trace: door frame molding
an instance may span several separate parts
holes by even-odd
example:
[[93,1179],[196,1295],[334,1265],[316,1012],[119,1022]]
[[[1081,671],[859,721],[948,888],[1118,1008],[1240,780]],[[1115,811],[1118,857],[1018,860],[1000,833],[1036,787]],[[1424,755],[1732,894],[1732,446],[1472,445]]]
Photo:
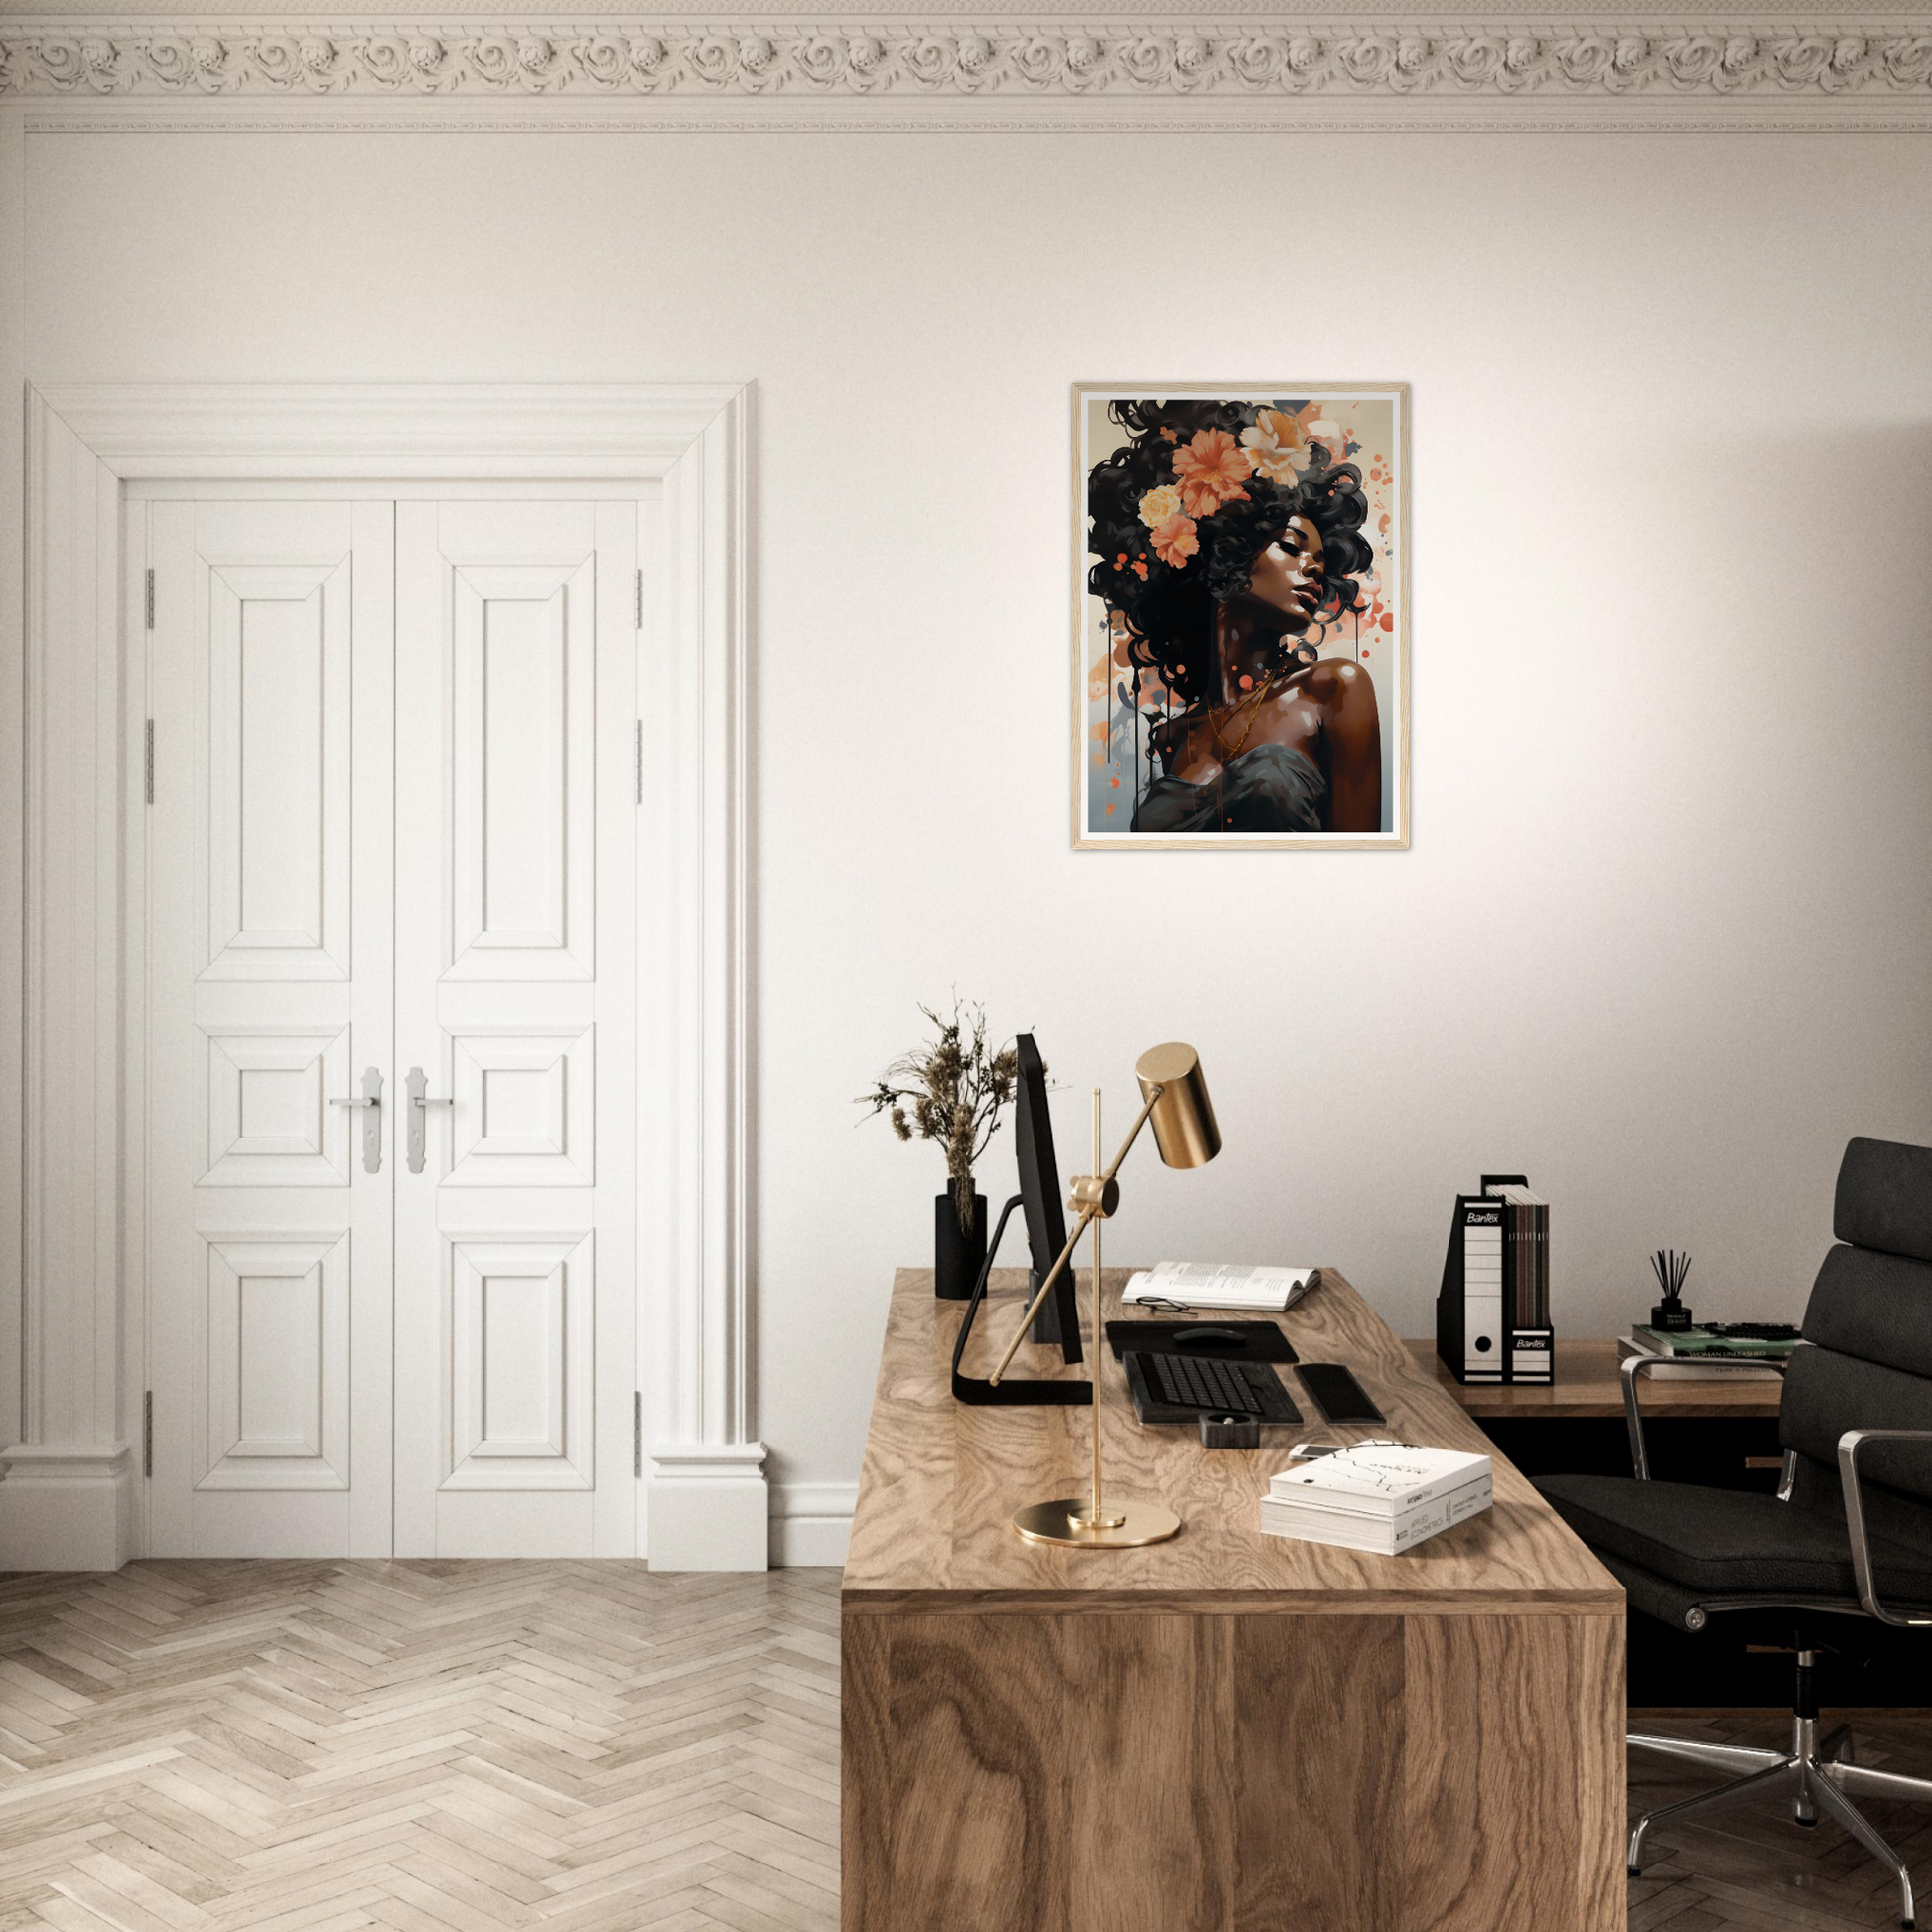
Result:
[[0,1283],[0,1559],[9,1568],[111,1569],[140,1552],[146,1529],[137,1489],[146,1362],[142,1136],[121,1126],[144,1117],[143,843],[133,832],[145,807],[143,562],[124,541],[124,484],[167,480],[658,481],[654,629],[670,660],[650,669],[668,698],[657,823],[640,823],[640,848],[674,893],[678,916],[644,950],[640,980],[640,1081],[668,1101],[639,1123],[640,1278],[670,1285],[638,1310],[638,1378],[650,1479],[639,1485],[639,1545],[659,1568],[763,1568],[767,1555],[765,1452],[752,1432],[747,939],[749,533],[751,383],[551,385],[118,384],[27,387],[22,785],[0,789],[0,847],[24,852],[23,1270]]

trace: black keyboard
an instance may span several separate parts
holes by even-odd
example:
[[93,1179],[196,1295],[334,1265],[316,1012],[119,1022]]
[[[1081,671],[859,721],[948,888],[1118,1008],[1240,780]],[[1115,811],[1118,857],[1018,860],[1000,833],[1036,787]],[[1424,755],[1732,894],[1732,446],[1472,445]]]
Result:
[[1178,1420],[1148,1413],[1150,1406],[1189,1413],[1244,1416],[1271,1423],[1299,1423],[1304,1419],[1274,1369],[1265,1363],[1230,1361],[1131,1351],[1125,1356],[1131,1384],[1148,1397],[1142,1420]]

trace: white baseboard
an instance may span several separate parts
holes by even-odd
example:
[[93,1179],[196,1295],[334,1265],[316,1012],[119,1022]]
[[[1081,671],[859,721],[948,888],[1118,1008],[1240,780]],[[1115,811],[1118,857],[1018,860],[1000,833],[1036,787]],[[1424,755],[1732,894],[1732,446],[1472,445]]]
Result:
[[768,1485],[763,1473],[764,1448],[759,1443],[732,1445],[664,1445],[649,1450],[653,1464],[647,1500],[650,1568],[663,1571],[760,1571],[769,1567]]
[[842,1567],[846,1560],[857,1495],[857,1483],[791,1483],[772,1486],[769,1559],[774,1567]]
[[[857,1483],[766,1483],[761,1445],[655,1449],[649,1502],[650,1564],[657,1570],[759,1570],[768,1567],[841,1567],[845,1560],[857,1495]],[[68,1447],[21,1445],[0,1452],[0,1571],[112,1571],[132,1555],[135,1490],[132,1452],[126,1445]]]
[[135,1502],[134,1459],[127,1444],[106,1445],[14,1445],[0,1453],[0,1571],[111,1571],[120,1568],[132,1554]]

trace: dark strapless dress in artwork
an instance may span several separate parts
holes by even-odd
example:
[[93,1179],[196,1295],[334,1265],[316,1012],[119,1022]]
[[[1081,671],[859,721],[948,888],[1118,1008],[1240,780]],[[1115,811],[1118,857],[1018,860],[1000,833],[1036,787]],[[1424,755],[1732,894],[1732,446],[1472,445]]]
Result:
[[1286,746],[1266,744],[1240,754],[1228,763],[1218,777],[1202,785],[1165,776],[1155,779],[1138,804],[1132,822],[1133,832],[1161,834],[1211,833],[1320,833],[1328,782],[1307,755]]

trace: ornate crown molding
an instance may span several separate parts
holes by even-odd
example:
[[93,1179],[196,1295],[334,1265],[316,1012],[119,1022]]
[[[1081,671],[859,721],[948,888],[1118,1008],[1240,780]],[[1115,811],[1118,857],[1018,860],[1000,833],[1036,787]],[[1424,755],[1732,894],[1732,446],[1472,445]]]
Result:
[[448,101],[888,103],[1207,102],[1231,107],[1329,102],[1687,104],[1839,103],[1905,109],[1874,124],[1914,126],[1932,105],[1932,19],[1898,22],[1880,24],[1668,27],[1166,20],[1107,24],[1019,22],[829,26],[471,21],[459,25],[100,21],[72,18],[0,20],[0,91],[46,100]]

